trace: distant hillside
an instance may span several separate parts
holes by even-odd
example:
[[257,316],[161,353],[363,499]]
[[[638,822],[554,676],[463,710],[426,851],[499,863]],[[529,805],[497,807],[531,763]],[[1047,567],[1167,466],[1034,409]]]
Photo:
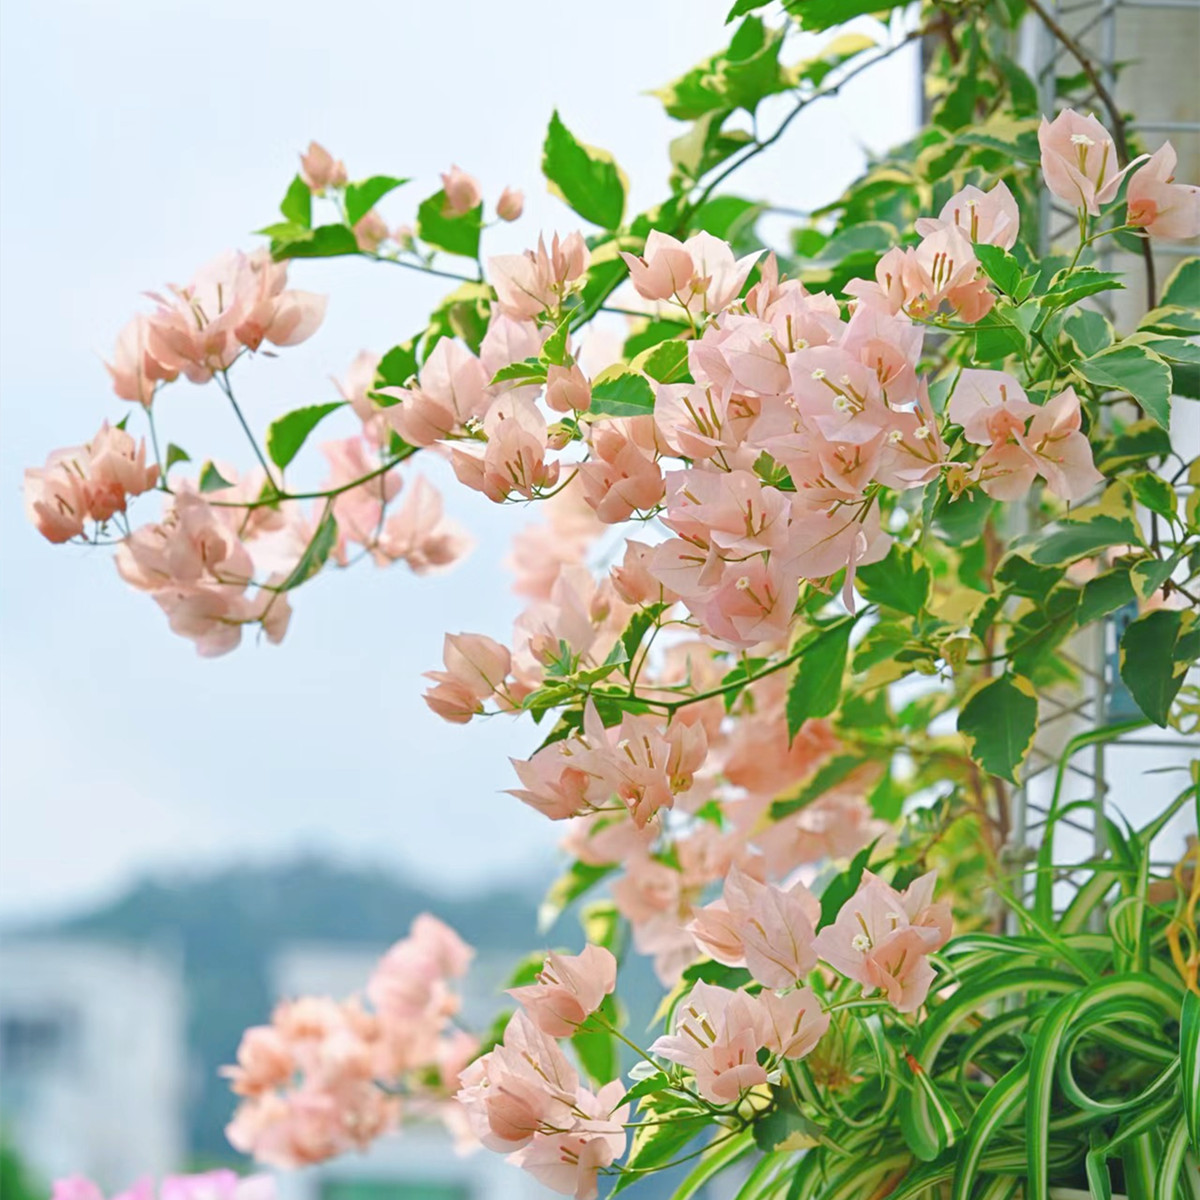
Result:
[[188,1033],[194,1102],[189,1105],[191,1150],[199,1160],[225,1159],[231,1154],[222,1130],[232,1111],[232,1099],[216,1068],[232,1060],[242,1030],[265,1019],[273,1003],[268,976],[271,959],[284,945],[302,941],[328,941],[380,950],[403,935],[416,914],[432,909],[474,945],[520,953],[537,944],[536,910],[547,880],[532,879],[528,890],[497,890],[467,898],[437,898],[382,870],[350,868],[311,858],[273,866],[241,866],[176,882],[145,881],[103,909],[28,932],[78,935],[160,948],[182,960],[188,994]]

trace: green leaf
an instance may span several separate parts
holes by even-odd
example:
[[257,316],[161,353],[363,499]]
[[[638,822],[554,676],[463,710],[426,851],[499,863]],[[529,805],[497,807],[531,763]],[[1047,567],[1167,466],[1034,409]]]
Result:
[[615,1039],[607,1029],[601,1027],[593,1028],[582,1028],[571,1037],[571,1043],[584,1070],[594,1083],[599,1086],[608,1083],[618,1076],[618,1060]]
[[615,1195],[640,1178],[642,1173],[664,1165],[680,1155],[687,1145],[712,1126],[709,1115],[682,1117],[641,1124],[635,1129],[631,1147],[626,1163],[630,1171],[618,1178],[609,1195]]
[[549,929],[568,905],[602,880],[615,869],[611,865],[599,866],[576,861],[550,888],[538,911],[538,926],[541,931]]
[[1169,518],[1175,518],[1178,502],[1176,493],[1172,484],[1152,472],[1140,472],[1129,477],[1127,481],[1136,500],[1152,511]]
[[[920,1063],[910,1055],[907,1061],[914,1078],[915,1090],[920,1092],[927,1102],[926,1112],[935,1128],[935,1135],[940,1152],[955,1144],[963,1131],[962,1123],[952,1106],[947,1102],[942,1090]],[[924,1138],[915,1141],[911,1147],[916,1154],[923,1145]]]
[[271,248],[272,257],[277,261],[288,259],[314,257],[329,257],[360,254],[360,250],[352,230],[341,224],[320,226],[309,231],[300,230],[292,236],[273,237]]
[[418,238],[432,246],[450,253],[473,259],[478,257],[482,225],[482,204],[463,214],[455,214],[447,210],[445,191],[439,191],[420,203],[417,214],[416,233]]
[[353,226],[367,214],[381,198],[409,181],[404,179],[381,175],[371,177],[363,181],[348,183],[345,192],[345,199],[347,223]]
[[307,229],[311,227],[312,194],[310,188],[298,174],[292,180],[280,205],[280,212],[290,224]]
[[201,469],[199,480],[199,490],[203,493],[208,493],[229,488],[233,486],[231,482],[223,477],[210,459],[204,463]]
[[585,219],[606,229],[616,229],[621,225],[625,203],[625,184],[620,171],[608,153],[580,143],[567,128],[556,110],[552,116],[543,148],[543,171],[553,193],[559,196],[577,213]]
[[1105,291],[1123,288],[1122,275],[1111,272],[1103,272],[1091,267],[1082,267],[1073,271],[1063,270],[1053,276],[1047,290],[1040,298],[1040,306],[1048,311],[1069,307],[1085,297]]
[[646,608],[640,609],[634,612],[621,636],[621,643],[624,649],[627,662],[632,662],[645,636],[668,606],[664,604],[654,604]]
[[280,586],[280,590],[287,591],[301,585],[320,571],[337,543],[338,537],[338,526],[331,503],[327,502],[323,515],[313,535],[293,570]]
[[659,1072],[636,1082],[622,1097],[619,1106],[636,1099],[663,1091],[671,1086],[671,1081],[665,1073]]
[[1082,627],[1132,601],[1135,597],[1128,567],[1119,567],[1096,577],[1084,585],[1076,614],[1077,624]]
[[915,617],[919,615],[928,601],[932,578],[929,568],[915,550],[895,543],[886,558],[878,562],[861,567],[857,571],[855,582],[860,593],[870,602],[884,605]]
[[1184,1112],[1189,1136],[1194,1153],[1200,1155],[1200,996],[1189,989],[1184,992],[1180,1022],[1180,1061],[1183,1068],[1181,1078]]
[[1158,301],[1160,306],[1169,307],[1177,306],[1181,308],[1195,310],[1200,299],[1200,257],[1192,257],[1181,261],[1165,283]]
[[1170,366],[1157,354],[1143,346],[1122,343],[1078,363],[1075,369],[1091,382],[1105,388],[1121,390],[1132,396],[1155,421],[1165,429],[1169,428],[1169,401],[1172,389],[1172,375]]
[[1015,771],[1024,761],[1032,744],[1037,726],[1038,703],[1036,693],[1028,679],[1017,675],[1006,674],[978,685],[968,696],[959,712],[957,728],[967,739],[971,758],[987,773],[1015,783]]
[[837,875],[828,883],[820,894],[821,912],[818,928],[822,928],[834,922],[840,909],[858,890],[876,843],[872,842],[869,846],[863,848],[854,857],[846,870]]
[[1200,310],[1193,304],[1186,307],[1176,305],[1159,307],[1146,314],[1139,324],[1139,330],[1170,336],[1192,336],[1200,333]]
[[844,619],[819,631],[808,640],[799,658],[788,691],[786,703],[789,742],[794,739],[804,722],[813,717],[826,716],[834,711],[840,698],[853,620]]
[[819,31],[844,23],[858,16],[889,12],[906,4],[906,0],[785,0],[785,8],[805,30]]
[[1080,1002],[1079,994],[1071,994],[1058,1001],[1043,1020],[1036,1036],[1029,1060],[1029,1075],[1025,1101],[1025,1138],[1029,1161],[1026,1195],[1032,1200],[1049,1200],[1049,1129],[1054,1082],[1060,1047]]
[[727,1137],[712,1146],[701,1156],[672,1194],[669,1200],[689,1200],[713,1178],[754,1149],[760,1122],[752,1129],[733,1137]]
[[688,368],[688,343],[683,341],[663,341],[647,352],[643,361],[633,364],[653,379],[661,383],[667,384],[693,381]]
[[266,442],[267,451],[272,461],[281,468],[287,467],[295,457],[312,431],[323,418],[347,404],[346,400],[318,405],[309,406],[292,411],[272,422],[267,431]]
[[1079,353],[1085,357],[1098,354],[1109,347],[1112,343],[1115,335],[1111,325],[1102,313],[1094,310],[1078,309],[1067,316],[1064,326],[1064,330],[1074,343]]
[[757,219],[765,209],[761,203],[730,195],[718,195],[705,200],[688,218],[688,232],[705,231],[722,240],[733,242],[750,233]]
[[773,801],[770,810],[772,820],[780,820],[806,807],[845,779],[864,762],[862,755],[837,755],[820,766],[795,795]]
[[762,99],[792,87],[800,80],[780,65],[779,56],[784,41],[784,29],[768,27],[759,17],[747,17],[736,30],[726,50],[705,60],[654,93],[662,102],[668,114],[677,120],[703,120],[712,117],[718,126],[734,109],[742,108],[753,114]]
[[1005,293],[1011,296],[1015,295],[1024,273],[1020,263],[1009,253],[1001,247],[981,243],[975,246],[975,252],[986,274]]
[[1033,563],[1043,565],[1066,565],[1079,559],[1095,555],[1114,546],[1142,543],[1140,532],[1132,518],[1100,514],[1083,521],[1063,521],[1033,545],[1027,555]]
[[663,342],[691,336],[687,325],[671,320],[655,319],[647,322],[624,341],[623,354],[625,358],[632,359]]
[[654,413],[655,393],[649,381],[642,375],[630,372],[623,372],[606,378],[600,376],[593,384],[590,414],[620,417],[644,415]]
[[1170,707],[1182,684],[1187,671],[1200,655],[1200,632],[1193,613],[1184,613],[1178,610],[1160,609],[1148,613],[1129,624],[1121,638],[1119,652],[1119,669],[1121,678],[1141,710],[1151,720],[1163,727],[1167,726]]
[[983,1156],[995,1133],[1010,1121],[1023,1103],[1028,1083],[1028,1064],[1023,1061],[1016,1064],[992,1086],[988,1088],[973,1116],[959,1150],[951,1200],[970,1200],[974,1183],[978,1176]]
[[536,383],[545,383],[547,379],[547,365],[539,359],[531,358],[518,362],[509,364],[499,369],[491,379],[491,385],[507,382]]
[[1017,554],[1013,553],[1006,556],[998,566],[995,575],[996,581],[1004,585],[1009,592],[1041,601],[1045,599],[1052,587],[1060,581],[1064,573],[1064,568],[1055,566],[1038,566]]
[[166,455],[164,469],[165,476],[176,463],[191,461],[190,456],[187,452],[177,445],[173,443],[168,443],[166,450]]
[[1161,426],[1150,420],[1140,420],[1119,430],[1108,437],[1096,439],[1094,445],[1095,461],[1098,469],[1110,476],[1129,466],[1151,460],[1165,458],[1171,451],[1170,435]]
[[409,341],[396,346],[383,355],[376,372],[377,386],[403,387],[418,373],[418,363],[416,351],[416,337]]

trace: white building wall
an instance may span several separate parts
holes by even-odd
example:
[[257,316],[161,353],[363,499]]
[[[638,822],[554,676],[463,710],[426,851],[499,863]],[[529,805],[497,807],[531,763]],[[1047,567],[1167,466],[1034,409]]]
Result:
[[13,939],[0,944],[0,1115],[25,1163],[44,1182],[76,1172],[96,1179],[106,1190],[126,1187],[140,1176],[180,1170],[185,1158],[184,1088],[186,1061],[183,987],[177,964],[146,952],[82,941]]

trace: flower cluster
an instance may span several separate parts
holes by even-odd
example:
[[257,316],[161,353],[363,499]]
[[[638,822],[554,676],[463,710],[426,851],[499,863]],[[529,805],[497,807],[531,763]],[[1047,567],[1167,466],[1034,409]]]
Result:
[[[110,1200],[275,1200],[276,1188],[274,1180],[268,1175],[240,1177],[230,1170],[216,1170],[195,1174],[164,1177],[157,1188],[153,1180],[148,1178],[141,1179],[130,1188],[113,1196]],[[73,1176],[55,1181],[50,1200],[105,1200],[103,1191],[91,1180],[78,1176]]]
[[129,498],[140,495],[154,487],[159,477],[158,464],[146,465],[146,447],[144,441],[138,442],[121,427],[114,427],[105,422],[90,443],[83,446],[57,450],[51,454],[43,468],[25,470],[24,489],[27,514],[40,533],[51,542],[61,543],[83,535],[88,519],[103,527],[117,514],[126,512]]
[[380,961],[365,990],[369,1008],[357,997],[342,1001],[310,997],[279,1004],[269,1025],[247,1029],[238,1049],[237,1065],[224,1069],[233,1089],[243,1100],[226,1132],[232,1145],[269,1165],[288,1167],[314,1163],[354,1149],[365,1149],[376,1137],[397,1127],[405,1113],[442,1116],[454,1129],[457,1115],[450,1100],[462,1070],[477,1051],[475,1040],[451,1024],[460,1002],[452,984],[465,974],[474,952],[447,926],[427,913],[416,918],[407,937],[392,947]]
[[578,956],[550,954],[535,983],[510,992],[524,1007],[509,1020],[500,1043],[464,1070],[457,1098],[465,1110],[472,1130],[486,1148],[507,1153],[511,1162],[526,1169],[549,1188],[580,1200],[596,1200],[597,1174],[626,1152],[629,1105],[620,1103],[625,1089],[618,1079],[593,1092],[581,1084],[579,1074],[555,1039],[569,1037],[597,1010],[616,982],[616,963],[609,950],[590,945]]
[[200,384],[229,369],[243,352],[259,350],[264,341],[277,346],[293,346],[308,339],[324,320],[326,297],[287,288],[287,264],[273,263],[265,250],[248,255],[237,252],[223,254],[202,268],[187,285],[171,285],[165,294],[152,294],[157,306],[152,314],[135,316],[120,333],[108,368],[117,396],[150,407],[160,384],[183,376]]

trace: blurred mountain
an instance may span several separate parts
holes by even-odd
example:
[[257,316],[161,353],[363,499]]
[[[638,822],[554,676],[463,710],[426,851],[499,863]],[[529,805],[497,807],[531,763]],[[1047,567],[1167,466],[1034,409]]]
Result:
[[149,947],[180,962],[188,997],[187,1027],[190,1062],[189,1143],[198,1163],[228,1160],[231,1152],[222,1130],[232,1111],[232,1096],[216,1070],[233,1061],[242,1030],[267,1019],[275,1000],[270,979],[271,964],[281,950],[298,943],[327,943],[379,952],[404,935],[415,915],[432,910],[474,945],[518,955],[538,944],[536,913],[547,879],[531,879],[528,889],[500,889],[467,896],[434,896],[381,869],[350,867],[313,857],[278,865],[241,865],[210,874],[188,876],[171,881],[143,881],[106,906],[76,917],[24,929],[24,934],[81,937]]

